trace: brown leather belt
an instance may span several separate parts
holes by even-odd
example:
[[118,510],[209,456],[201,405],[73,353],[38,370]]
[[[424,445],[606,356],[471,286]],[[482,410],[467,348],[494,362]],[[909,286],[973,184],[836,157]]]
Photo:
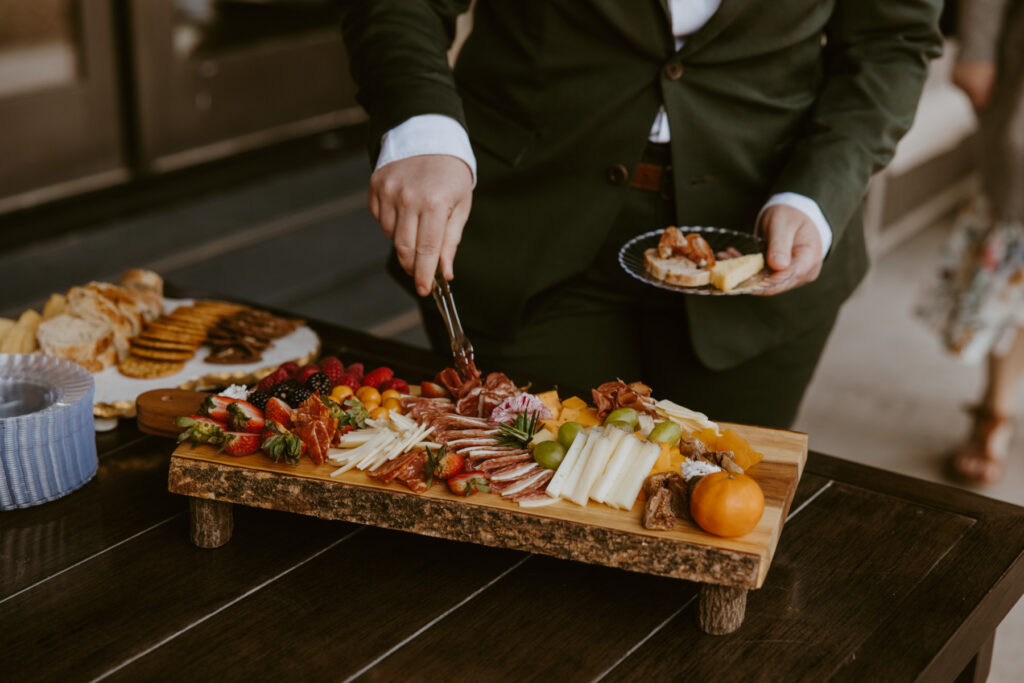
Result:
[[670,197],[672,193],[671,174],[671,165],[661,165],[642,162],[636,166],[629,187],[661,193],[665,198]]

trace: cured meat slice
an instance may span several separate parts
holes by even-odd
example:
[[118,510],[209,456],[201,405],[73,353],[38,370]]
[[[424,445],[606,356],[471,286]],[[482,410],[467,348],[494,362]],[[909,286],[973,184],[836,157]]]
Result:
[[532,488],[541,486],[549,480],[554,474],[553,470],[545,469],[539,472],[530,474],[512,482],[501,482],[492,484],[492,489],[498,492],[504,497],[510,497],[520,493],[524,493]]
[[508,497],[513,500],[518,502],[522,499],[541,494],[541,496],[548,483],[554,475],[555,470],[546,470],[545,476],[535,479],[529,486],[514,494],[509,494]]
[[528,453],[520,455],[506,456],[484,460],[478,464],[474,461],[474,468],[482,471],[489,472],[512,464],[526,462],[532,460],[532,455]]
[[424,493],[428,488],[426,481],[426,465],[428,457],[425,451],[417,450],[412,452],[395,474],[394,478],[403,483],[415,493]]
[[294,432],[307,445],[307,454],[314,463],[318,465],[323,464],[326,460],[331,438],[323,423],[319,421],[314,421],[295,429]]
[[437,442],[447,444],[450,449],[460,450],[473,447],[495,447],[496,442],[492,436],[450,439],[443,435],[439,437],[435,431],[434,438]]
[[503,481],[514,480],[535,471],[539,471],[540,466],[532,462],[518,463],[492,471],[490,477],[491,481]]
[[385,483],[390,483],[408,462],[414,458],[419,451],[413,451],[382,464],[376,468],[367,472],[368,475]]

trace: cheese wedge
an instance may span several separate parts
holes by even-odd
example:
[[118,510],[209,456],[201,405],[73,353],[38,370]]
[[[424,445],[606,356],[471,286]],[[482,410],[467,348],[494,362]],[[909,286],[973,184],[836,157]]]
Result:
[[762,253],[754,253],[730,259],[717,261],[710,273],[711,284],[722,291],[729,291],[759,272],[764,268],[764,259]]

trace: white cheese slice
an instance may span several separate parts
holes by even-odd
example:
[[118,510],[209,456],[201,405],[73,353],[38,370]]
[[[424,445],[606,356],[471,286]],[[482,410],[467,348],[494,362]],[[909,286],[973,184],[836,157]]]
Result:
[[655,443],[647,442],[642,445],[637,455],[633,460],[629,469],[621,484],[610,503],[623,509],[632,509],[643,483],[661,452],[660,446]]
[[635,456],[635,452],[643,442],[637,438],[633,437],[623,439],[615,450],[603,474],[596,484],[591,494],[592,499],[605,504],[620,480],[627,466]]
[[574,490],[570,499],[580,505],[586,505],[595,483],[604,471],[613,453],[623,438],[629,436],[624,430],[613,427],[605,430],[604,436],[594,450],[589,461]]
[[587,442],[590,434],[586,431],[582,431],[577,435],[563,459],[553,478],[549,483],[545,493],[552,497],[559,497],[572,470]]

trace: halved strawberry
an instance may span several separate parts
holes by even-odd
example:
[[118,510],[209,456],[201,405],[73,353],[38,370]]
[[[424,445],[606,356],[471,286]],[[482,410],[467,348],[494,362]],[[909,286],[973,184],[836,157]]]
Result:
[[384,367],[380,367],[366,374],[363,378],[362,382],[364,386],[369,386],[377,389],[383,382],[389,380],[394,376],[394,372],[390,368]]
[[274,436],[289,433],[289,430],[279,423],[273,420],[267,419],[263,429],[260,434],[261,443]]
[[302,455],[306,452],[307,446],[298,435],[288,432],[272,435],[262,442],[261,449],[272,459],[277,462],[282,459],[289,464],[298,464]]
[[[462,454],[455,452],[448,452],[443,445],[441,448],[435,451],[427,447],[426,451],[428,458],[428,465],[433,477],[442,480],[447,480],[461,472],[464,468],[465,463]],[[433,483],[428,475],[428,485]]]
[[469,496],[477,491],[490,492],[490,488],[489,481],[485,473],[477,471],[472,471],[456,475],[448,480],[448,486],[452,493],[462,496]]
[[200,407],[199,413],[212,418],[218,421],[227,422],[229,418],[229,414],[227,410],[228,405],[238,400],[233,398],[217,395],[209,395]]
[[382,391],[393,389],[398,391],[403,394],[409,394],[409,385],[404,380],[397,378],[392,378],[382,383],[379,388]]
[[217,444],[223,441],[225,432],[222,428],[213,423],[204,421],[197,421],[192,424],[184,431],[179,434],[178,439],[179,443],[190,442],[193,446],[201,444]]
[[277,422],[285,428],[290,429],[293,425],[293,417],[294,411],[286,402],[281,399],[276,397],[271,397],[268,401],[264,411],[264,415],[265,419]]
[[249,455],[256,452],[260,447],[260,439],[259,434],[248,432],[223,432],[224,440],[222,446],[223,452],[233,456],[242,456]]
[[441,385],[434,382],[424,381],[421,384],[421,396],[428,398],[444,398],[449,396],[448,391]]
[[209,417],[197,414],[193,414],[186,417],[180,417],[176,418],[175,423],[178,427],[188,428],[197,423],[211,424],[223,430],[227,429],[227,424]]
[[228,405],[227,410],[229,414],[229,424],[233,430],[238,431],[256,433],[260,432],[263,428],[265,422],[264,413],[254,406],[246,401],[239,400]]

